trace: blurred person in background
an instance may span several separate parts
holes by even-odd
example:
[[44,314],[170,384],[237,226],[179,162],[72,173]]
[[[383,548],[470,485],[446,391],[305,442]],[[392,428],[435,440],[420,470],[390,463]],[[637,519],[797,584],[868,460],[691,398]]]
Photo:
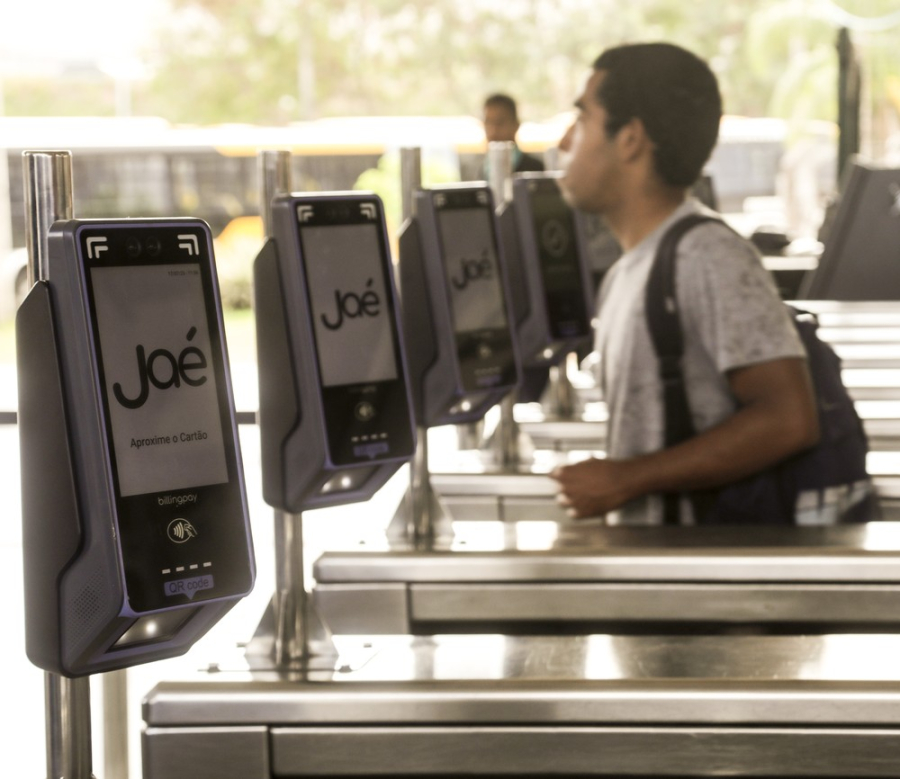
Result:
[[[487,142],[511,142],[516,143],[516,136],[520,126],[516,102],[510,95],[496,93],[487,97],[483,106],[483,123]],[[537,158],[523,152],[516,146],[513,152],[513,173],[530,172],[543,172],[544,164]],[[489,160],[485,159],[485,174],[489,181],[488,170]]]

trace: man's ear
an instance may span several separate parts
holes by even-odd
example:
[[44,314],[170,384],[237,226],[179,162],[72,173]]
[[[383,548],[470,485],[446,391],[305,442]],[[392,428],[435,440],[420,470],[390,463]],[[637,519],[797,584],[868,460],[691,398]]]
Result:
[[635,116],[626,124],[622,126],[616,135],[616,142],[621,158],[625,161],[632,162],[646,154],[653,154],[653,145],[641,120]]

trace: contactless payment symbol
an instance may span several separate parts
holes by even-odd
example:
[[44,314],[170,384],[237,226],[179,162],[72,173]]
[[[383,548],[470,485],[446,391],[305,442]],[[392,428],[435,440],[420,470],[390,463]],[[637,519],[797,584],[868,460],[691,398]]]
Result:
[[563,255],[568,247],[569,243],[569,235],[565,226],[558,219],[549,219],[543,226],[541,230],[541,241],[546,250],[554,257],[559,257]]
[[167,535],[172,542],[179,544],[184,543],[197,536],[198,532],[191,523],[184,519],[179,518],[171,521],[167,528]]
[[367,401],[364,401],[357,404],[355,408],[355,415],[357,419],[364,422],[369,421],[375,417],[375,409],[373,405]]

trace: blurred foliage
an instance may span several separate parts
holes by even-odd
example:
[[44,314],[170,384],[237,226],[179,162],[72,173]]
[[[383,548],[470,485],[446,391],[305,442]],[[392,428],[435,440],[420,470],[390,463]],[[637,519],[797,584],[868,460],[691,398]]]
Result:
[[[382,155],[376,168],[372,168],[362,173],[354,185],[354,189],[371,191],[379,195],[384,205],[388,234],[393,236],[397,234],[400,226],[402,213],[401,194],[400,155],[397,150]],[[449,160],[443,155],[431,155],[427,149],[422,152],[421,172],[422,176],[422,184],[426,187],[459,181],[459,167],[457,162]]]
[[855,24],[854,38],[863,58],[875,112],[898,113],[885,85],[900,77],[900,51],[892,44],[899,28],[867,31],[868,20],[895,12],[897,0],[696,0],[688,4],[675,0],[509,0],[501,5],[489,0],[264,0],[255,4],[215,0],[172,0],[174,11],[172,28],[160,43],[157,77],[150,96],[159,114],[185,122],[239,121],[274,123],[331,115],[478,114],[483,96],[498,89],[517,96],[524,119],[546,119],[568,108],[592,60],[606,47],[628,41],[665,39],[684,45],[707,59],[721,80],[727,113],[756,116],[771,115],[799,120],[836,118],[837,30],[844,23]]
[[[770,115],[799,120],[836,118],[837,29],[849,26],[863,62],[871,121],[889,131],[898,125],[900,62],[898,0],[632,0],[505,0],[256,0],[171,0],[170,21],[147,53],[154,79],[132,87],[132,112],[157,115],[182,123],[246,122],[276,124],[325,116],[479,114],[483,97],[491,91],[508,91],[519,100],[523,119],[544,120],[569,108],[592,61],[605,47],[629,41],[665,39],[686,46],[708,60],[720,79],[727,113],[755,116]],[[77,113],[112,113],[115,109],[111,85],[79,84],[78,90],[13,82],[5,83],[7,113]]]
[[42,116],[46,115],[63,116],[115,116],[115,87],[108,79],[76,76],[60,80],[52,80],[33,78],[6,78],[3,83],[3,112],[11,116]]

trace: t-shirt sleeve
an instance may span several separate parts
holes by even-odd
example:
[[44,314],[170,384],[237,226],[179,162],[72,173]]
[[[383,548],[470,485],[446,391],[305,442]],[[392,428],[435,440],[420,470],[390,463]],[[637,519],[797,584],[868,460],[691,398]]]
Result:
[[788,357],[805,357],[805,351],[784,304],[780,299],[772,279],[752,245],[722,225],[709,224],[700,226],[689,232],[679,244],[676,271],[676,291],[686,338],[697,337],[721,373],[736,368]]

